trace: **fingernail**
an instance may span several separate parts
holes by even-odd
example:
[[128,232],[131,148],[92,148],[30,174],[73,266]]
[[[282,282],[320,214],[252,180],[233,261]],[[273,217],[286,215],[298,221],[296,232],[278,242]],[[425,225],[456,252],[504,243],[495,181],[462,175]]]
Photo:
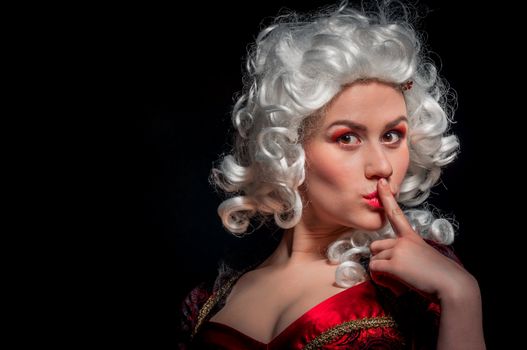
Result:
[[379,181],[381,185],[382,186],[386,186],[387,182],[385,178],[381,178]]

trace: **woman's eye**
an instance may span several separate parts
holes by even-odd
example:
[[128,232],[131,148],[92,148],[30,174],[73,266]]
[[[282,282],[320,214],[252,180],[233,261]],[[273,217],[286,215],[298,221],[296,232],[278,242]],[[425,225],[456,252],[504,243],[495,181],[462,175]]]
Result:
[[351,145],[360,143],[358,137],[350,133],[348,133],[341,136],[340,136],[336,139],[337,141],[338,142],[342,144]]
[[383,142],[389,144],[395,144],[399,142],[403,137],[403,133],[399,131],[395,130],[394,130],[387,132],[383,137]]

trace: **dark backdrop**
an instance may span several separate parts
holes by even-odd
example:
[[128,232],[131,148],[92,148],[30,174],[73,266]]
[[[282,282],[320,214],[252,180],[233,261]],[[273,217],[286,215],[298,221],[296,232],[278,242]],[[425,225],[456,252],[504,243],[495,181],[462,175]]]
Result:
[[[105,332],[118,334],[120,340],[135,344],[175,346],[176,315],[182,298],[194,286],[213,274],[217,262],[227,248],[239,242],[222,228],[216,209],[222,198],[207,181],[212,163],[229,147],[230,114],[234,93],[240,90],[243,61],[249,43],[253,41],[262,19],[276,14],[280,8],[287,7],[303,11],[325,5],[325,1],[268,0],[239,6],[230,3],[188,4],[172,7],[138,5],[117,11],[111,15],[112,30],[107,33],[107,45],[119,56],[113,63],[119,74],[114,77],[111,66],[108,73],[120,97],[117,111],[122,117],[122,141],[118,146],[126,165],[114,184],[123,190],[121,208],[124,215],[114,229],[120,237],[113,253],[115,268],[106,282],[117,287],[107,300],[110,322]],[[504,320],[508,319],[505,302],[511,295],[504,292],[503,283],[512,273],[508,272],[508,254],[496,248],[513,229],[509,219],[513,198],[514,177],[505,155],[517,156],[509,148],[510,124],[501,124],[502,116],[515,114],[508,106],[509,91],[505,62],[499,50],[489,50],[488,43],[493,31],[505,29],[496,23],[490,28],[488,19],[493,13],[490,8],[465,8],[452,1],[421,1],[420,7],[430,10],[419,27],[428,34],[427,43],[437,55],[432,56],[441,67],[441,73],[458,93],[459,105],[453,130],[461,139],[461,152],[457,161],[445,169],[441,183],[435,187],[429,201],[459,221],[459,235],[454,245],[465,266],[479,280],[483,296],[485,329],[489,348],[494,347],[505,329]]]

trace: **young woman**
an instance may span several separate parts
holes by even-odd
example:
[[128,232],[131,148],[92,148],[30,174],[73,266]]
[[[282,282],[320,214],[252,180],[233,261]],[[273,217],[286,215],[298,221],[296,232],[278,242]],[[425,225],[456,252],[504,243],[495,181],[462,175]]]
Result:
[[402,4],[383,3],[373,11],[353,9],[345,2],[338,7],[303,16],[292,13],[276,17],[275,23],[261,31],[248,58],[244,90],[233,110],[233,121],[237,131],[237,140],[234,148],[213,171],[213,177],[220,188],[234,195],[221,204],[218,211],[225,227],[237,236],[251,231],[251,219],[271,216],[284,233],[273,253],[238,270],[223,266],[213,286],[192,290],[184,304],[186,338],[181,340],[181,347],[240,349],[390,348],[397,349],[484,349],[479,284],[459,263],[448,246],[453,241],[454,231],[448,220],[435,217],[422,206],[440,175],[441,168],[455,159],[458,147],[457,137],[447,134],[452,112],[446,100],[447,89],[426,54]]

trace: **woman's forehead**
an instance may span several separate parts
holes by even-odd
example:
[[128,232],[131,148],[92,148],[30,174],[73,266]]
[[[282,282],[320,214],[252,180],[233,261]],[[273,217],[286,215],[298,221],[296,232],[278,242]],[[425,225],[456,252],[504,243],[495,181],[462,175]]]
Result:
[[345,87],[327,107],[324,114],[324,120],[323,124],[327,125],[341,119],[348,120],[363,124],[388,121],[401,116],[406,116],[407,113],[405,100],[402,92],[391,85],[378,82],[366,82],[368,83],[355,84]]

